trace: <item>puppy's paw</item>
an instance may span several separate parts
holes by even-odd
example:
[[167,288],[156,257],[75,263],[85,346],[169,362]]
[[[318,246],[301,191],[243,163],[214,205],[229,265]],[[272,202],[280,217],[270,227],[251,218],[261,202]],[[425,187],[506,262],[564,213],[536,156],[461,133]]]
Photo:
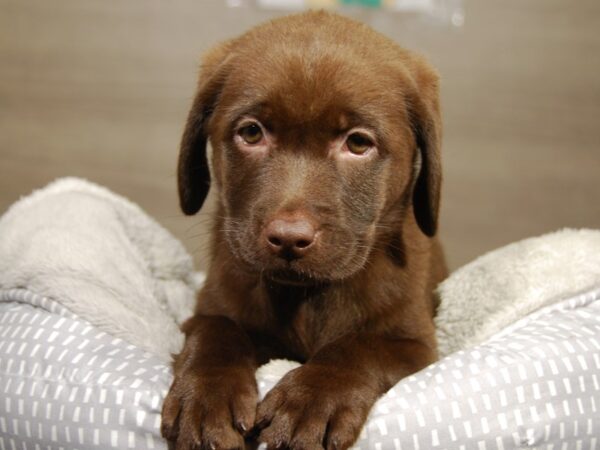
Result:
[[161,433],[170,443],[170,448],[178,450],[235,450],[245,449],[244,436],[253,428],[257,401],[257,392],[253,377],[243,376],[232,370],[212,370],[201,372],[184,372],[176,376],[163,405],[162,414]]
[[318,449],[341,450],[349,448],[357,438],[369,412],[378,395],[375,388],[354,374],[345,373],[321,367],[311,367],[309,363],[287,374],[267,395],[257,408],[256,427],[260,432],[259,441],[266,443],[268,449],[316,450]]

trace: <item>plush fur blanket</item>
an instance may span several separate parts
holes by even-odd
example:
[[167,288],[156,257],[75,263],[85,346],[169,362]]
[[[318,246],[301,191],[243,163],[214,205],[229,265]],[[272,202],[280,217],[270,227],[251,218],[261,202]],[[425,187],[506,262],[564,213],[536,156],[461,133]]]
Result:
[[177,325],[192,314],[195,293],[200,281],[193,271],[193,261],[180,243],[166,230],[146,214],[136,205],[106,189],[80,179],[66,178],[57,181],[14,204],[0,219],[0,289],[23,288],[59,302],[76,314],[106,332],[156,354],[166,360],[181,347],[184,339]]
[[439,286],[438,292],[442,300],[436,319],[437,332],[440,355],[445,356],[456,351],[474,346],[481,343],[532,312],[546,306],[572,297],[576,294],[600,287],[600,230],[580,229],[565,229],[552,233],[520,241],[490,252],[457,270]]
[[[155,354],[165,360],[180,349],[184,339],[177,326],[193,312],[195,292],[201,284],[202,276],[193,271],[192,259],[179,242],[137,206],[106,189],[80,179],[69,178],[59,180],[17,202],[0,219],[0,290],[25,289],[58,302],[100,329]],[[533,311],[583,290],[600,285],[600,230],[563,230],[558,232],[518,242],[487,254],[458,270],[439,286],[442,301],[436,320],[441,356],[479,343]]]

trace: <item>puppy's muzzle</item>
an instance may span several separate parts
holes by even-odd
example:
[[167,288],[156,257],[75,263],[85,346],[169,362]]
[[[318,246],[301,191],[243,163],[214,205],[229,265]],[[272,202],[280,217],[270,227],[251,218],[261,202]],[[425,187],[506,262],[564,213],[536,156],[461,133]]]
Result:
[[281,258],[289,262],[304,257],[314,250],[317,245],[319,234],[313,221],[306,215],[302,213],[296,213],[292,214],[280,214],[271,219],[264,228],[262,235],[263,243],[275,257]]

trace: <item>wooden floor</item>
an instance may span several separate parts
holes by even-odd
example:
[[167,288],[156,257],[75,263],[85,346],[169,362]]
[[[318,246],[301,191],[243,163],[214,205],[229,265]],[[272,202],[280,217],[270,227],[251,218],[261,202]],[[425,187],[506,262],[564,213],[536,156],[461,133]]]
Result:
[[[199,267],[205,267],[206,229],[203,217],[184,218],[176,206],[175,164],[182,127],[193,92],[199,54],[217,42],[277,14],[253,9],[229,9],[219,0],[158,1],[0,0],[0,211],[4,211],[16,199],[60,176],[75,175],[101,183],[137,202],[177,236],[195,256]],[[600,227],[600,1],[594,0],[466,1],[464,27],[454,29],[431,20],[372,12],[355,14],[403,44],[426,54],[441,72],[445,126],[444,154],[445,176],[442,217],[442,233],[451,266],[456,268],[484,252],[522,238],[566,227]]]

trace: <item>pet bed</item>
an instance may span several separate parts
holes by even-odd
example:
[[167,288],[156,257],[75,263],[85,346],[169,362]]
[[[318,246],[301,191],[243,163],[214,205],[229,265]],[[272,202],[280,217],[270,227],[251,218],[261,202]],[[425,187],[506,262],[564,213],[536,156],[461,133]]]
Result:
[[[192,271],[192,261],[179,242],[133,204],[103,188],[78,179],[62,179],[14,204],[0,220],[0,449],[167,449],[159,433],[161,405],[171,382],[170,353],[178,351],[184,341],[177,327],[192,311],[195,292],[203,279]],[[600,230],[566,230],[518,242],[483,256],[452,274],[438,289],[443,302],[436,320],[442,360],[401,381],[376,403],[355,447],[362,449],[513,449],[518,448],[595,449],[600,429]],[[261,395],[265,394],[294,363],[276,360],[256,372]]]

